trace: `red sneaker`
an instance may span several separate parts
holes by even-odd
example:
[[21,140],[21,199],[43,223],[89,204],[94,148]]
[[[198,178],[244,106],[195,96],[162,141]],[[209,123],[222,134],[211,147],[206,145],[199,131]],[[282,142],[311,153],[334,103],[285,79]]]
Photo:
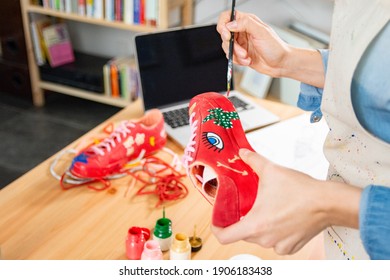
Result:
[[163,148],[166,142],[166,135],[163,116],[160,110],[155,109],[147,112],[141,119],[132,121],[125,121],[120,124],[111,135],[98,144],[88,147],[77,155],[73,160],[70,170],[71,175],[80,178],[105,178],[114,174],[119,173],[126,163],[137,158],[143,153],[147,156]]
[[189,176],[193,184],[200,192],[213,206],[212,221],[213,225],[220,227],[226,227],[240,220],[251,208],[257,195],[258,183],[259,179],[256,173],[245,163],[241,159],[238,154],[239,148],[246,148],[254,151],[247,140],[238,115],[232,103],[223,95],[213,92],[208,92],[195,96],[191,101],[189,110],[191,130],[191,137],[185,150],[183,160]]

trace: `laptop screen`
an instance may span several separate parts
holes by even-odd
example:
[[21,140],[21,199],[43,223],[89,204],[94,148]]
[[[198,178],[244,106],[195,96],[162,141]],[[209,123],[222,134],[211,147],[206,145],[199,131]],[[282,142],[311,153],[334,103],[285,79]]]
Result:
[[196,26],[153,33],[142,34],[135,37],[135,44],[139,71],[145,110],[153,108],[158,108],[189,100],[196,95],[205,92],[212,91],[219,92],[226,91],[227,60],[226,56],[221,47],[222,42],[219,34],[216,30],[216,24],[210,25]]

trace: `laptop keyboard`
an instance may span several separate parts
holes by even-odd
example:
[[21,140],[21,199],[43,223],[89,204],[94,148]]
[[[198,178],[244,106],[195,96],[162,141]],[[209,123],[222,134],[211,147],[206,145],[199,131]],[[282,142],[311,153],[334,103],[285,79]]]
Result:
[[[175,109],[170,111],[164,112],[163,113],[164,119],[167,124],[173,128],[176,128],[184,126],[189,125],[189,122],[188,107],[182,107],[184,108]],[[235,96],[231,96],[227,98],[233,103],[233,104],[237,111],[238,112],[246,110],[251,107],[250,106],[250,105],[244,101]]]
[[189,117],[188,112],[189,108],[188,107],[184,107],[182,108],[181,108],[165,112],[163,112],[164,119],[167,124],[173,128],[184,126],[189,124]]
[[233,104],[236,109],[237,112],[240,112],[249,109],[251,105],[247,103],[241,99],[236,96],[231,96],[227,98],[233,103]]

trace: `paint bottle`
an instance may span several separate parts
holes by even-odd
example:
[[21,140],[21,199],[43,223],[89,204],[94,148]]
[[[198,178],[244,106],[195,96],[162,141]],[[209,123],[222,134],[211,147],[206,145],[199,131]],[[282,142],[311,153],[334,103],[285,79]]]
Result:
[[149,239],[150,235],[150,230],[146,228],[135,227],[131,227],[128,231],[128,234],[126,240],[126,255],[128,259],[133,260],[137,260],[141,259],[141,255],[143,251],[145,242]]
[[156,240],[150,240],[145,242],[143,251],[141,256],[141,260],[162,260],[163,258],[163,254],[160,247],[159,242]]
[[194,229],[193,236],[190,237],[189,240],[191,247],[191,251],[194,252],[198,252],[202,247],[202,240],[201,238],[197,236],[196,231],[196,226],[195,224]]
[[172,224],[171,220],[165,217],[165,208],[163,211],[163,218],[158,219],[155,226],[153,234],[153,239],[158,241],[160,246],[161,251],[168,251],[170,248],[172,240]]
[[191,258],[191,246],[189,242],[189,239],[187,235],[183,233],[177,233],[174,238],[170,249],[170,260],[190,260]]

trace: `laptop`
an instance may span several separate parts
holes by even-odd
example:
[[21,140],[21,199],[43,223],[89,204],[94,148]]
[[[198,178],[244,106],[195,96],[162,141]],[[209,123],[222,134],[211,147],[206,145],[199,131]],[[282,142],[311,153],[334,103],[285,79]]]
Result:
[[[211,91],[226,94],[227,86],[227,58],[221,47],[221,39],[214,23],[205,25],[194,25],[186,27],[174,28],[148,33],[139,33],[135,35],[135,53],[140,85],[140,93],[145,111],[155,108],[159,109],[163,112],[167,133],[170,138],[184,148],[189,141],[190,133],[188,106],[191,99],[198,94]],[[233,103],[239,115],[245,132],[247,132],[278,121],[278,117],[236,90],[231,90],[229,98]]]

